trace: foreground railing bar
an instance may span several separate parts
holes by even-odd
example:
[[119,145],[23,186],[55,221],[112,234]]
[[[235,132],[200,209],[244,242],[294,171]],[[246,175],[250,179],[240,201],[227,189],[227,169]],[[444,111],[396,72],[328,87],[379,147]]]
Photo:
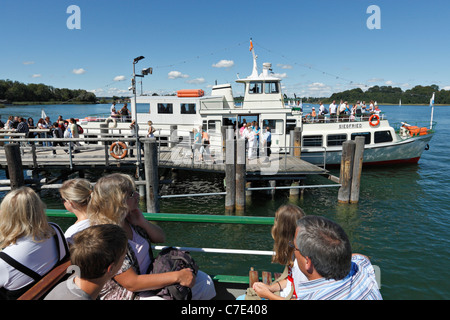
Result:
[[[144,212],[143,214],[146,219],[151,221],[174,222],[182,222],[205,223],[216,223],[233,224],[266,225],[273,225],[274,221],[274,217],[248,216],[215,215],[191,214],[163,213],[148,213]],[[76,216],[72,213],[65,210],[57,209],[47,209],[46,214],[50,217],[75,218]]]
[[[256,250],[232,249],[212,248],[205,248],[187,247],[183,247],[171,246],[174,248],[181,250],[193,252],[210,253],[240,254],[249,255],[267,255],[271,256],[275,254],[276,253],[272,251]],[[161,250],[168,247],[169,246],[152,246],[153,249],[157,250]]]

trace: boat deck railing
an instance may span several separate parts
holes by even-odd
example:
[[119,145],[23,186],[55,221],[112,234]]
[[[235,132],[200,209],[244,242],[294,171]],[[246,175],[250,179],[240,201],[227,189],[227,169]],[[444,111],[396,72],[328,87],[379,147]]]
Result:
[[[313,117],[309,114],[303,115],[302,118],[303,123],[337,123],[360,122],[368,122],[372,115],[376,113],[363,113],[359,115],[332,115],[328,114],[324,115],[317,115]],[[377,114],[380,118],[380,120],[387,120],[387,116],[383,111]]]

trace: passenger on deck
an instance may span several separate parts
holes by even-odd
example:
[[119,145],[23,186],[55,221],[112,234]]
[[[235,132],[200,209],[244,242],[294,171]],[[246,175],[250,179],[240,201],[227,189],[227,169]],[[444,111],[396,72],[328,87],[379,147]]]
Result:
[[88,206],[93,188],[88,180],[79,178],[78,178],[65,181],[59,191],[65,208],[70,212],[74,213],[77,219],[74,224],[67,229],[65,233],[65,237],[69,243],[72,243],[73,235],[82,230],[89,227],[90,223],[87,214],[87,206]]
[[272,258],[272,263],[277,263],[285,266],[285,272],[286,278],[278,282],[268,285],[261,282],[257,282],[252,286],[259,297],[274,300],[297,299],[294,283],[300,283],[308,280],[305,275],[301,272],[295,259],[294,254],[294,248],[289,245],[295,234],[297,221],[305,216],[303,210],[297,206],[293,205],[283,205],[276,211],[274,224],[271,231],[271,235],[274,240],[273,250],[275,254]]
[[56,224],[48,222],[45,212],[45,205],[34,191],[28,187],[23,187],[9,192],[2,201],[0,208],[0,248],[4,249],[0,253],[0,299],[15,300],[32,286],[68,255],[68,247],[63,232]]
[[[76,119],[72,118],[70,118],[69,121],[70,124],[69,125],[71,134],[70,138],[79,138],[78,125],[77,127]],[[77,146],[81,146],[79,142],[80,141],[77,141],[73,143]],[[73,151],[76,153],[81,152],[78,150]]]
[[150,138],[154,138],[154,132],[156,131],[154,127],[153,126],[153,122],[149,120],[148,123],[149,128],[148,126],[148,128],[147,137]]
[[271,138],[272,140],[271,134],[271,130],[269,126],[268,128],[267,126],[266,131],[263,136],[263,143],[265,155],[265,159],[262,161],[267,162],[271,161],[270,160],[271,150]]
[[44,300],[95,300],[103,287],[118,271],[121,267],[123,263],[127,248],[127,239],[124,230],[119,226],[112,224],[104,224],[90,227],[77,233],[73,239],[73,243],[70,248],[71,263],[79,268],[80,274],[76,273],[65,281],[59,284],[46,296]]
[[192,153],[191,159],[195,159],[195,156],[198,152],[199,156],[198,161],[201,161],[202,157],[199,151],[201,147],[201,134],[195,127],[193,130],[194,137]]
[[99,296],[101,299],[110,300],[156,299],[153,292],[149,291],[177,283],[192,288],[192,300],[204,300],[213,298],[215,294],[214,284],[208,275],[199,270],[196,278],[190,269],[183,269],[179,271],[156,274],[146,274],[153,261],[153,254],[151,248],[151,243],[161,243],[165,241],[165,233],[160,227],[147,221],[138,207],[139,197],[134,181],[129,175],[115,173],[99,179],[95,186],[88,208],[89,217],[92,225],[105,224],[115,224],[120,226],[125,230],[128,240],[128,247],[127,254],[121,269],[105,286]]
[[374,269],[367,257],[359,254],[352,254],[350,242],[344,230],[335,222],[319,216],[306,216],[298,221],[293,245],[295,249],[294,252],[299,268],[307,278],[306,282],[295,283],[296,292],[298,300],[322,300],[326,299],[345,300],[382,300],[375,277]]

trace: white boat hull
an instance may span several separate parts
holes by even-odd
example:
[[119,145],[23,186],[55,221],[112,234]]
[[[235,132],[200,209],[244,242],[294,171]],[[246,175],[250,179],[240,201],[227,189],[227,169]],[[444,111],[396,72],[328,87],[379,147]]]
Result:
[[[379,165],[407,163],[417,163],[432,137],[434,134],[427,134],[427,135],[411,138],[397,142],[374,145],[365,145],[363,163],[366,165]],[[302,152],[301,155],[303,159],[317,165],[341,165],[342,147],[330,147],[325,150],[322,148],[302,148]],[[326,161],[324,161],[324,157],[326,157]]]

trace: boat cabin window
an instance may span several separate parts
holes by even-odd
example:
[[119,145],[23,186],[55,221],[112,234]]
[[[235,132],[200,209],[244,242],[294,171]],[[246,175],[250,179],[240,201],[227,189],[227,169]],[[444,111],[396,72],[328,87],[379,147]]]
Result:
[[254,94],[252,93],[258,94],[263,92],[262,90],[263,86],[263,82],[261,81],[251,81],[249,84],[249,93]]
[[286,133],[288,134],[295,129],[296,125],[296,120],[294,119],[290,119],[286,120]]
[[262,128],[265,130],[268,126],[271,130],[271,134],[283,134],[283,120],[279,119],[264,119],[262,123]]
[[327,146],[341,146],[347,139],[347,135],[345,134],[338,134],[334,135],[328,135],[327,138]]
[[216,129],[220,127],[221,123],[221,121],[219,120],[207,120],[209,121],[203,120],[202,130],[206,130],[208,133],[212,133],[216,132]]
[[266,94],[279,93],[279,89],[278,82],[265,82],[265,92]]
[[173,114],[173,104],[171,103],[158,103],[158,114]]
[[351,140],[356,140],[354,139],[358,136],[363,136],[365,139],[365,144],[370,144],[371,140],[371,133],[369,132],[363,132],[359,133],[352,133],[351,136]]
[[374,134],[374,143],[392,142],[393,140],[392,136],[390,131],[376,131]]
[[303,142],[302,146],[309,147],[311,147],[322,146],[322,142],[323,136],[321,135],[311,135],[307,136],[303,136]]
[[196,114],[196,104],[194,103],[182,103],[180,106],[181,114]]

